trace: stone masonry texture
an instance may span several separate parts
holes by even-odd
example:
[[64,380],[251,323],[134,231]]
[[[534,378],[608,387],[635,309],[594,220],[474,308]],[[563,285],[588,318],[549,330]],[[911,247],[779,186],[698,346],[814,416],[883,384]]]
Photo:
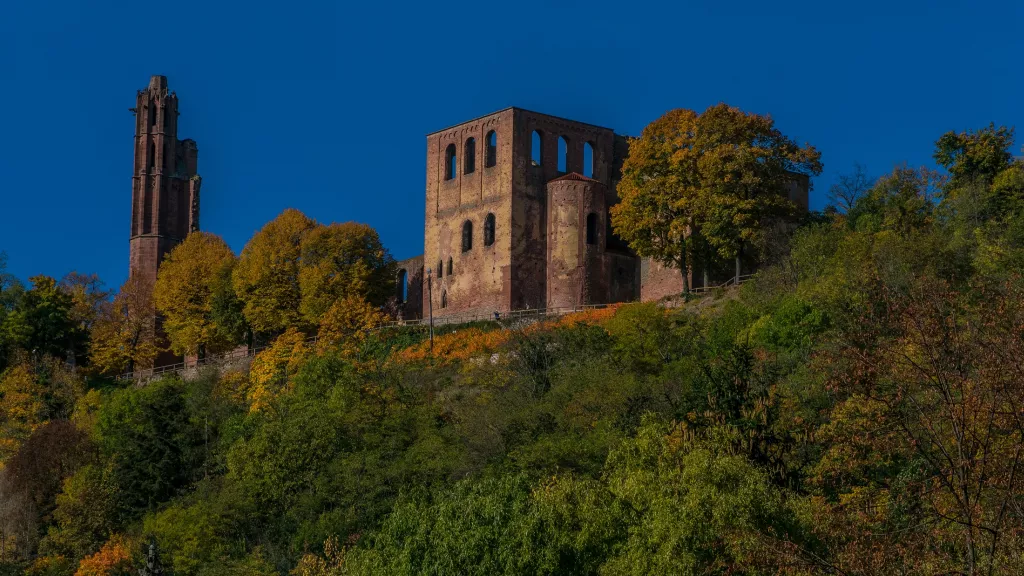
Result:
[[[151,283],[155,281],[159,265],[163,258],[192,231],[199,228],[199,197],[201,180],[197,173],[198,149],[194,141],[177,139],[178,111],[178,98],[174,92],[169,92],[165,76],[152,76],[147,88],[137,91],[135,113],[134,163],[132,181],[132,214],[130,236],[129,272],[131,277],[142,276]],[[156,361],[157,367],[182,360],[169,353],[163,353]],[[156,339],[164,340],[159,319],[154,311],[152,326]]]

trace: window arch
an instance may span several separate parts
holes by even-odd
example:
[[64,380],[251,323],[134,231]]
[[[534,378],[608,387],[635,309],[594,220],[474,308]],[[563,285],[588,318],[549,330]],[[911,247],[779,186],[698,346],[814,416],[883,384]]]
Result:
[[558,140],[558,163],[557,170],[562,173],[568,172],[568,155],[569,151],[568,146],[568,141],[564,136],[560,136]]
[[492,167],[496,165],[497,147],[497,139],[495,130],[491,130],[487,135],[485,144],[486,150],[485,167]]
[[472,222],[468,220],[464,222],[462,229],[462,252],[466,252],[472,250]]
[[593,178],[593,144],[590,142],[586,142],[584,146],[583,163],[583,175],[589,178]]
[[408,278],[406,270],[403,269],[399,271],[397,279],[397,296],[400,303],[406,303],[408,299]]
[[453,273],[453,258],[449,257],[448,261],[447,270],[447,275],[452,277]]
[[533,166],[541,166],[543,155],[543,140],[541,132],[534,130],[531,137],[531,160]]
[[469,174],[475,171],[476,142],[475,138],[471,138],[467,139],[464,146],[464,157],[463,162],[465,174]]
[[439,260],[437,264],[437,274],[439,279],[443,278],[444,275],[443,262],[442,260]]
[[593,245],[597,244],[597,238],[598,234],[597,229],[597,214],[592,212],[587,215],[586,228],[586,244]]
[[447,146],[445,153],[445,180],[451,180],[456,178],[457,162],[456,145],[453,143]]
[[489,246],[493,245],[495,240],[495,215],[492,213],[488,213],[485,219],[484,226],[484,245]]
[[448,301],[447,296],[447,292],[445,289],[443,292],[442,290],[441,301],[441,307],[442,309],[447,307],[447,303]]

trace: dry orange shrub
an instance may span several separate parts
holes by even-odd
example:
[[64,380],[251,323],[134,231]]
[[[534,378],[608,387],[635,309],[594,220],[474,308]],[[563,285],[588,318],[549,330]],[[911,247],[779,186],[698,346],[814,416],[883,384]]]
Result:
[[[492,352],[507,341],[511,333],[506,330],[483,331],[478,328],[470,328],[434,337],[433,355],[436,360],[446,363],[457,361],[463,361],[482,354]],[[408,362],[426,359],[430,357],[430,341],[424,342],[401,351],[396,355],[399,360]]]
[[599,325],[613,317],[620,305],[616,304],[603,308],[597,308],[587,309],[577,312],[566,314],[553,321],[551,325],[558,327],[574,327],[580,324],[584,324]]
[[[435,360],[444,363],[467,360],[472,357],[494,352],[509,340],[513,332],[509,330],[501,329],[490,331],[484,331],[478,328],[469,328],[435,337],[433,353]],[[614,316],[618,305],[597,309],[588,309],[564,315],[556,319],[534,323],[523,329],[523,333],[531,333],[540,330],[562,327],[574,327],[580,324],[590,324],[599,325]],[[397,360],[406,362],[424,360],[431,356],[429,340],[419,344],[403,350],[396,354]]]
[[114,536],[104,544],[102,548],[94,554],[83,559],[79,564],[74,576],[118,576],[129,573],[131,569],[131,559],[128,545],[123,537]]

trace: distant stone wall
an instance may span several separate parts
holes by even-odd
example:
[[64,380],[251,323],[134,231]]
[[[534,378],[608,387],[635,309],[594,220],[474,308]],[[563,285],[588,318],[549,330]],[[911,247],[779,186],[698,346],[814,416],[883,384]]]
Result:
[[403,320],[410,320],[422,318],[423,314],[423,293],[425,289],[424,278],[424,258],[422,254],[408,259],[397,262],[398,274],[396,278],[396,300],[399,306],[399,311]]

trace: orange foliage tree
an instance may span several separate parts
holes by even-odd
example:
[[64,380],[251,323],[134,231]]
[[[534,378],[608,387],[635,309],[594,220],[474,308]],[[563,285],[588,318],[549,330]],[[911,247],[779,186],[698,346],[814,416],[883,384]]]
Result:
[[128,544],[125,538],[118,536],[114,536],[104,544],[102,548],[94,554],[83,559],[79,564],[74,576],[126,576],[131,574],[132,563]]

